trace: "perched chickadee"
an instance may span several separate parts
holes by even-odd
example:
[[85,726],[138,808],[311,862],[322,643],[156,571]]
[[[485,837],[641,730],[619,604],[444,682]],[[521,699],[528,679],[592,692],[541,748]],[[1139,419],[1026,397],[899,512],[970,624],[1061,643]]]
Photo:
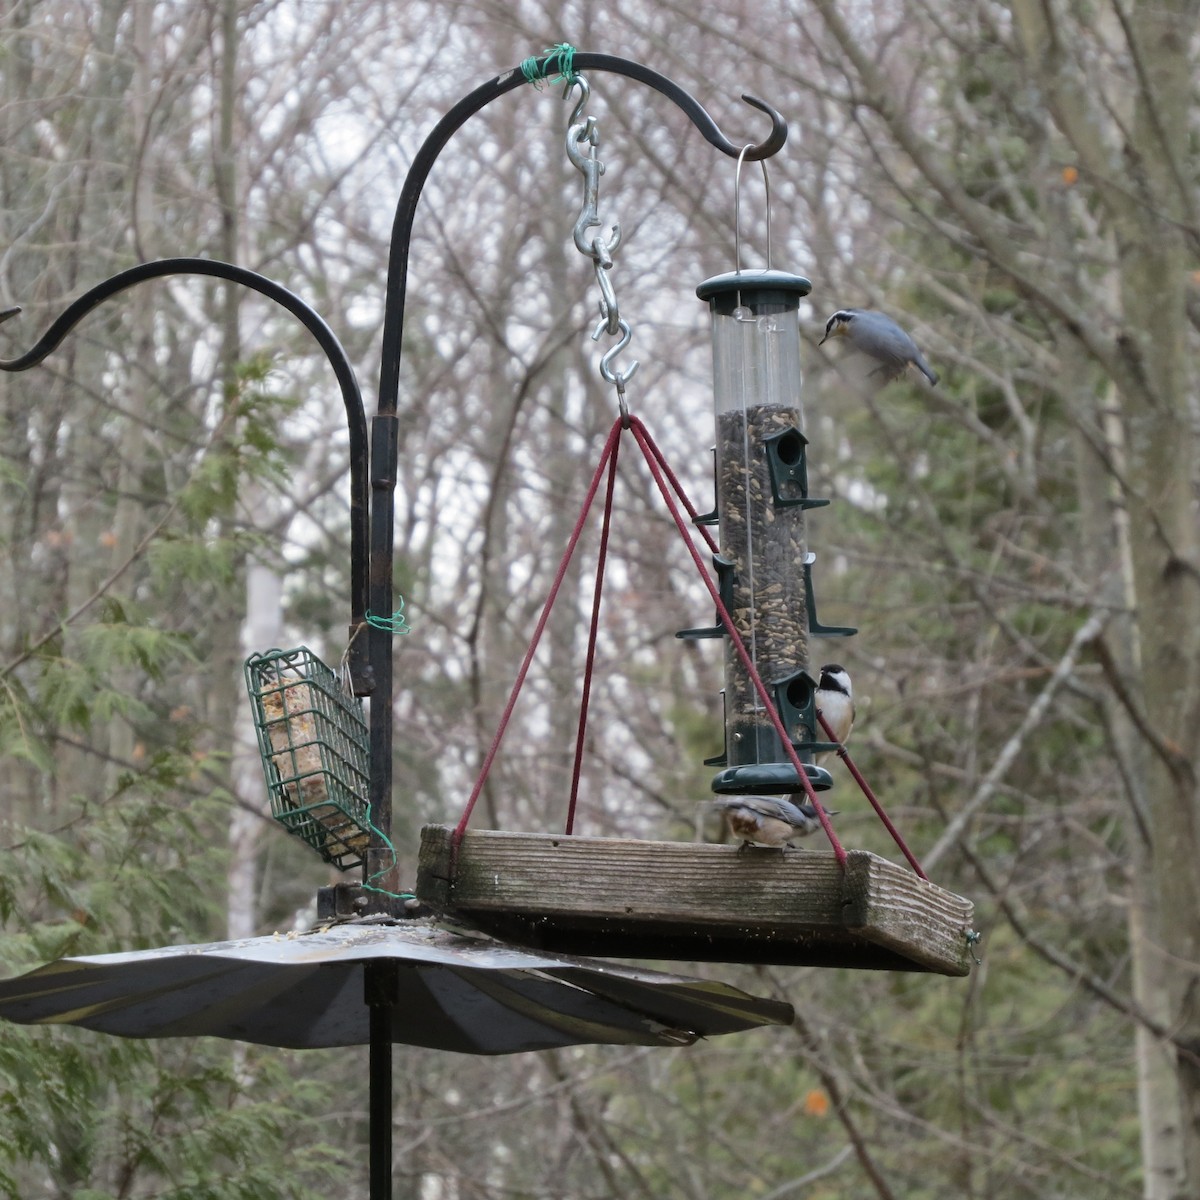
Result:
[[[820,670],[818,687],[814,696],[814,704],[828,723],[833,733],[832,739],[843,745],[848,741],[855,719],[855,710],[851,680],[845,668],[838,664],[825,664]],[[814,756],[814,760],[818,765],[831,757],[836,751],[827,751]],[[818,740],[827,740],[824,729],[819,724],[815,734]]]
[[929,381],[931,385],[936,385],[939,377],[929,366],[911,337],[891,318],[878,311],[849,308],[836,311],[827,321],[825,333],[820,344],[832,337],[846,337],[853,347],[880,364],[871,374],[880,374],[888,381],[901,377],[909,365],[915,366]]
[[[743,847],[754,845],[775,847],[790,846],[792,838],[807,836],[820,827],[820,821],[812,804],[776,797],[748,795],[722,797],[714,801],[714,806],[723,813],[732,833],[742,839]],[[826,810],[827,815],[836,815],[836,810]]]
[[[844,667],[838,664],[827,664],[820,669],[818,688],[814,695],[814,705],[825,718],[833,732],[831,739],[818,721],[815,737],[819,741],[833,740],[844,746],[850,735],[855,719],[855,707],[853,702],[851,680]],[[790,804],[811,813],[812,809],[804,792],[795,792],[789,796]],[[837,751],[824,751],[813,755],[814,765],[821,765],[834,755]]]

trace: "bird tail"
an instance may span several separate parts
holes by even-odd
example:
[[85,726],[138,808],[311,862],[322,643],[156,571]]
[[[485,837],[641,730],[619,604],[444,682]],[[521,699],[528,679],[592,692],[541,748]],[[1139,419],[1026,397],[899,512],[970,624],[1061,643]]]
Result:
[[[806,794],[802,792],[793,793],[788,797],[789,801],[807,817],[816,818],[816,810],[808,800]],[[826,807],[821,803],[827,816],[835,816],[840,814],[841,810],[833,810]]]

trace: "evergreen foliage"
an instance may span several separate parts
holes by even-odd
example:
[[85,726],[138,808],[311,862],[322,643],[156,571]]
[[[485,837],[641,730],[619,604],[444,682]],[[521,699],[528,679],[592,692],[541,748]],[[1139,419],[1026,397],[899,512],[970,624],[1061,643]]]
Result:
[[[474,0],[460,5],[18,0],[0,16],[0,299],[25,311],[0,327],[0,356],[23,350],[80,291],[133,262],[180,253],[235,258],[311,300],[345,341],[368,395],[375,374],[392,207],[420,138],[473,85],[560,39],[644,61],[685,85],[734,137],[758,137],[763,117],[736,98],[760,93],[790,117],[789,146],[771,164],[775,263],[814,279],[813,308],[802,311],[811,491],[835,502],[808,517],[821,619],[862,632],[811,652],[849,665],[860,708],[851,751],[936,882],[976,899],[981,962],[968,981],[717,964],[697,969],[794,1001],[799,1023],[668,1053],[599,1048],[484,1062],[397,1047],[396,1193],[417,1200],[568,1196],[1181,1200],[1197,1190],[1170,1131],[1184,1129],[1191,1012],[1182,1002],[1200,935],[1193,885],[1199,623],[1194,547],[1196,303],[1195,2],[844,6],[821,0],[712,5]],[[41,367],[0,378],[0,966],[6,976],[54,958],[305,926],[327,873],[315,856],[267,822],[240,689],[245,652],[308,643],[335,665],[346,643],[348,578],[345,427],[335,387],[312,342],[263,301],[192,279],[142,285],[94,312]],[[570,242],[581,190],[561,151],[568,106],[530,88],[475,118],[448,144],[416,216],[403,363],[395,579],[414,633],[397,641],[395,836],[409,873],[421,824],[458,818],[617,407],[596,372],[594,272]],[[365,1073],[359,1052],[294,1054],[205,1040],[129,1042],[74,1029],[5,1027],[0,1041],[0,1195],[19,1197],[364,1197]],[[709,757],[720,750],[720,649],[673,636],[711,619],[711,605],[633,453],[622,457],[578,821],[581,832],[656,838],[721,837],[705,816]],[[732,266],[734,169],[634,80],[592,79],[605,159],[600,215],[624,230],[612,278],[643,366],[629,396],[702,511],[711,497],[709,358],[696,281]],[[597,532],[590,524],[475,819],[488,827],[558,829],[565,810]],[[916,333],[942,383],[863,393],[819,339],[826,314],[849,303],[883,307]],[[831,802],[845,843],[892,855],[891,844],[837,765]],[[756,175],[742,171],[742,256],[763,258],[765,213]]]

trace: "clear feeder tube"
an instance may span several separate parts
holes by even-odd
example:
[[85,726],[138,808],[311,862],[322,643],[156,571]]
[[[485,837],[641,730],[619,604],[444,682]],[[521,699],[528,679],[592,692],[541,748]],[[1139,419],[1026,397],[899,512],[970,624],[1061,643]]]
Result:
[[[708,279],[697,288],[699,298],[709,300],[712,320],[716,438],[716,486],[721,555],[733,565],[730,614],[767,689],[808,667],[808,640],[804,571],[806,544],[803,472],[788,471],[788,464],[803,463],[804,449],[798,314],[799,299],[811,290],[809,280],[780,271],[740,271]],[[725,639],[725,708],[727,769],[712,784],[716,791],[783,793],[801,786],[761,700],[729,639]]]

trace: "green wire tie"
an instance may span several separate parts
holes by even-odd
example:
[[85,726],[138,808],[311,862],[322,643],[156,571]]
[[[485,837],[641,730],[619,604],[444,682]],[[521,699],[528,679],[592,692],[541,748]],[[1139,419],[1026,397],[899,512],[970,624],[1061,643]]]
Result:
[[404,615],[405,602],[402,597],[399,602],[399,606],[390,617],[384,617],[378,616],[367,610],[364,615],[365,622],[371,626],[398,635],[402,635],[411,632],[411,628]]
[[578,77],[573,65],[573,61],[576,50],[571,44],[564,42],[544,51],[542,56],[532,56],[524,60],[519,66],[525,80],[539,91],[553,70],[554,76],[548,80],[553,84],[564,82],[569,86],[574,84]]
[[973,929],[966,932],[965,936],[969,952],[977,965],[982,965],[982,961],[975,952],[975,947],[981,940],[982,934]]
[[398,861],[396,850],[388,836],[368,819],[369,830],[379,836],[391,856],[391,864],[376,871],[364,879],[362,886],[365,890],[392,898],[404,900],[416,898],[414,893],[405,892],[397,893],[375,885],[374,881],[395,867]]

